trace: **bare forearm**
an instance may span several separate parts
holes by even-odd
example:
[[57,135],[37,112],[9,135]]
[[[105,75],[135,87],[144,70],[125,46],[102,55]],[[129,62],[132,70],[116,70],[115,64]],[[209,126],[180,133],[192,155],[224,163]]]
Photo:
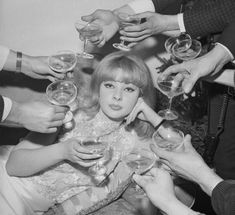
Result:
[[12,152],[7,162],[6,167],[8,174],[12,176],[28,176],[32,175],[53,165],[63,160],[63,155],[62,151],[61,144],[55,144],[48,146],[44,146],[40,148],[34,149],[18,149]]

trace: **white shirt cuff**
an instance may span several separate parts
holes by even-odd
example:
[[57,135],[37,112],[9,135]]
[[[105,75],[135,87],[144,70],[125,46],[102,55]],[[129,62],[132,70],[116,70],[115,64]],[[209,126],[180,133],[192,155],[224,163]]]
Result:
[[177,13],[178,26],[179,24],[180,31],[181,33],[185,33],[186,31],[183,18],[183,13],[179,13],[178,15]]
[[1,46],[0,44],[0,72],[2,70],[9,54],[9,50],[10,52],[9,48],[8,48],[4,46]]
[[2,122],[6,119],[10,112],[12,107],[12,102],[10,98],[4,97],[3,96],[4,103],[4,107],[2,119]]
[[135,0],[133,1],[128,3],[127,5],[132,8],[135,13],[140,13],[149,11],[151,12],[155,12],[155,8],[153,3],[152,0]]
[[215,44],[215,45],[219,45],[225,49],[228,53],[232,62],[234,59],[234,57],[230,50],[225,46],[222,44],[218,42],[216,43]]

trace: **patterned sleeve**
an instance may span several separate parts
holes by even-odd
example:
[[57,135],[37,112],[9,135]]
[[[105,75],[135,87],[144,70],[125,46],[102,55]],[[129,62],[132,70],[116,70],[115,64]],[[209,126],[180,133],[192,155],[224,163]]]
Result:
[[235,180],[227,180],[221,182],[216,186],[212,192],[212,196],[211,199],[213,208],[217,214],[226,215],[230,215],[235,214]]
[[217,33],[223,31],[226,26],[232,21],[235,16],[235,1],[233,0],[197,0],[191,9],[186,10],[184,13],[184,23],[186,30],[192,37],[203,36],[204,36],[211,33]]

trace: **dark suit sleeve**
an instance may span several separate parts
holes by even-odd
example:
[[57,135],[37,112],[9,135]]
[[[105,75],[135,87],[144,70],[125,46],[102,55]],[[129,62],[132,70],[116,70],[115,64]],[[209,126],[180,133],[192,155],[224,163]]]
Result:
[[4,109],[4,101],[2,96],[0,94],[0,121],[1,123]]
[[219,183],[213,190],[211,199],[213,208],[215,210],[216,214],[223,215],[234,215],[235,213],[235,180],[227,180]]
[[155,12],[158,12],[159,13],[165,10],[165,8],[166,10],[168,6],[176,2],[177,1],[179,0],[152,0],[153,3],[155,8]]
[[223,32],[218,42],[222,44],[228,48],[235,58],[235,38],[234,40],[235,36],[235,19],[234,19]]
[[226,26],[232,21],[235,16],[235,0],[197,0],[191,9],[185,11],[183,17],[186,30],[186,32],[190,34],[192,37],[203,36],[207,35],[211,33],[217,33],[223,31]]

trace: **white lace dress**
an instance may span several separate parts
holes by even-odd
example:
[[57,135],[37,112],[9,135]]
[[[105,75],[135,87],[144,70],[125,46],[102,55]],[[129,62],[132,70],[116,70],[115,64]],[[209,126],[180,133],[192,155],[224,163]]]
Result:
[[[87,172],[87,169],[75,164],[64,161],[57,164],[33,176],[25,177],[11,177],[7,175],[5,166],[11,147],[7,146],[1,148],[0,155],[0,210],[3,215],[17,214],[22,215],[27,215],[40,214],[56,203],[60,203],[65,201],[71,197],[76,195],[76,210],[74,214],[82,210],[91,206],[96,202],[103,199],[113,190],[117,187],[119,182],[125,179],[125,170],[121,169],[120,173],[115,173],[115,177],[110,174],[110,179],[107,185],[103,187],[96,187]],[[76,137],[79,138],[90,135],[103,135],[102,140],[107,141],[113,147],[113,154],[112,161],[117,161],[120,155],[128,154],[131,150],[139,144],[143,145],[144,143],[140,141],[135,132],[127,132],[126,130],[115,123],[105,120],[102,114],[98,113],[93,119],[89,120],[85,114],[80,113],[75,116],[76,126],[72,131],[60,134],[58,141],[65,140]]]

